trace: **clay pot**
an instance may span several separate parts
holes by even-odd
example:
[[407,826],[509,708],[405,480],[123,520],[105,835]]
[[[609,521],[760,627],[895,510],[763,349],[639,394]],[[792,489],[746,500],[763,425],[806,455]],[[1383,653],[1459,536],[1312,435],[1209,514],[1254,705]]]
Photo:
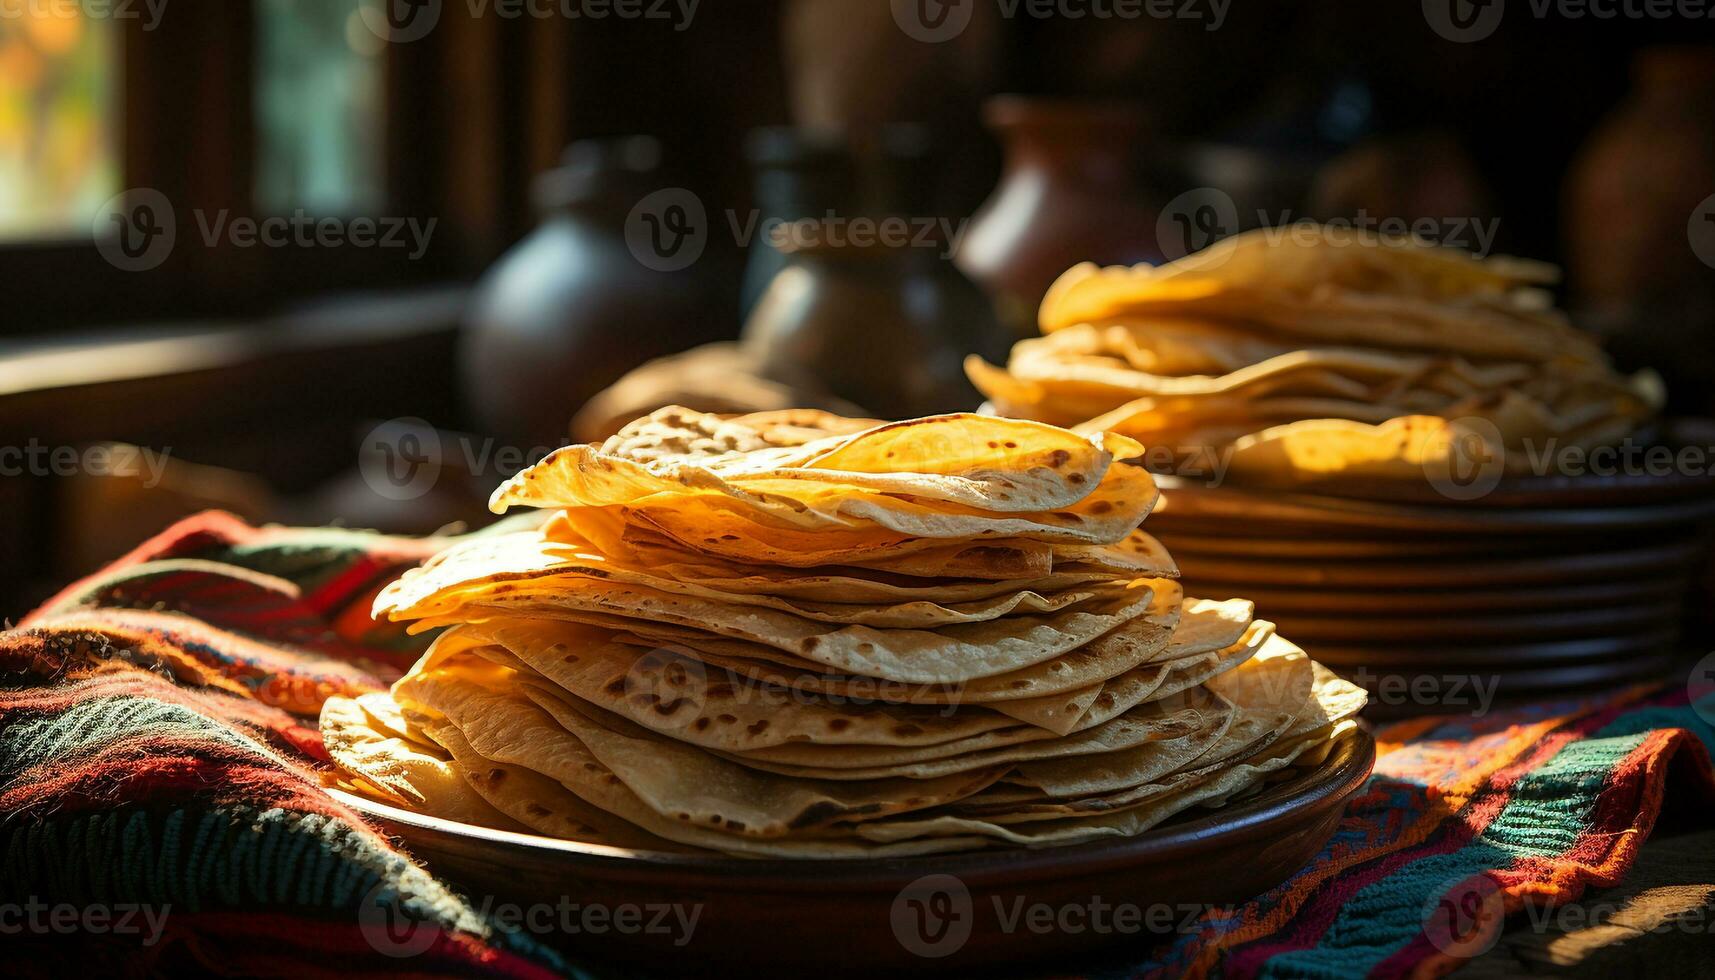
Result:
[[768,378],[786,378],[808,372],[837,396],[862,405],[884,418],[903,418],[974,409],[980,400],[961,369],[964,356],[974,352],[996,359],[1004,353],[1005,337],[986,295],[945,257],[944,247],[882,242],[859,244],[831,238],[813,225],[781,235],[777,243],[788,264],[773,280],[746,325],[743,341]]
[[482,280],[468,312],[460,360],[468,406],[485,430],[529,447],[564,442],[571,417],[585,402],[632,369],[651,359],[731,334],[734,317],[721,316],[697,264],[667,270],[627,242],[627,224],[635,209],[668,182],[656,174],[661,150],[652,137],[582,141],[567,149],[564,166],[539,178],[534,194],[542,217],[539,227],[500,259]]
[[756,212],[755,236],[748,244],[741,303],[747,317],[773,278],[788,263],[762,231],[779,223],[818,216],[830,211],[850,213],[857,195],[856,161],[846,138],[837,131],[786,126],[757,128],[747,139],[746,151],[753,175]]
[[1675,412],[1701,414],[1715,413],[1715,354],[1706,342],[1715,321],[1715,230],[1702,203],[1715,189],[1715,52],[1703,47],[1646,49],[1636,58],[1633,91],[1598,127],[1578,156],[1567,180],[1565,221],[1573,313],[1581,324],[1600,333],[1611,352],[1624,367],[1652,366],[1663,374]]
[[1577,158],[1568,179],[1567,214],[1569,263],[1575,303],[1586,310],[1619,314],[1643,301],[1667,299],[1709,273],[1687,245],[1687,225],[1699,203],[1715,189],[1715,49],[1690,47],[1646,49],[1636,58],[1632,93],[1597,128]]
[[990,291],[1002,318],[1019,337],[1034,334],[1035,313],[1048,286],[1071,266],[1086,260],[1105,265],[1158,261],[1162,258],[1154,237],[1160,202],[1142,187],[1141,172],[1146,124],[1142,112],[1126,105],[1005,97],[991,100],[985,110],[986,120],[1005,146],[1005,167],[999,186],[974,217],[956,255],[959,267]]

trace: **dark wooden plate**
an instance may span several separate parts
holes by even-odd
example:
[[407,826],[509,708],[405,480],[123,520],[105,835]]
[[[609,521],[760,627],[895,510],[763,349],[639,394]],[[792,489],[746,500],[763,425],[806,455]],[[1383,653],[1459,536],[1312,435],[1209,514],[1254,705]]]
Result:
[[1440,614],[1470,615],[1564,609],[1579,610],[1597,607],[1629,608],[1682,600],[1688,586],[1684,578],[1676,577],[1505,589],[1456,590],[1418,590],[1394,592],[1248,587],[1242,595],[1256,603],[1259,617],[1268,618],[1295,613],[1377,618],[1412,616]]
[[1493,646],[1427,644],[1419,646],[1396,644],[1380,646],[1317,642],[1300,644],[1315,659],[1335,668],[1368,668],[1396,673],[1420,670],[1427,673],[1452,671],[1503,674],[1550,665],[1598,663],[1618,667],[1617,677],[1636,659],[1672,650],[1676,637],[1673,630],[1655,632],[1608,637],[1590,637],[1534,643],[1510,643]]
[[1652,631],[1677,620],[1682,610],[1679,602],[1495,614],[1473,614],[1467,610],[1438,615],[1373,617],[1337,616],[1311,616],[1275,611],[1272,607],[1258,606],[1258,615],[1275,621],[1285,635],[1301,645],[1320,642],[1343,643],[1384,642],[1421,645],[1458,642],[1507,643]]
[[[1253,599],[1260,617],[1277,621],[1283,634],[1332,667],[1433,685],[1453,674],[1499,679],[1507,692],[1523,697],[1650,676],[1677,642],[1698,567],[1709,558],[1709,523],[1715,519],[1715,477],[1687,474],[1509,478],[1478,499],[1457,502],[1438,493],[1427,479],[1380,483],[1351,480],[1285,489],[1209,484],[1161,476],[1164,499],[1145,526],[1176,556],[1189,594]],[[1682,420],[1662,429],[1663,445],[1715,447],[1715,422]],[[1373,698],[1370,717],[1436,712],[1442,705],[1405,703],[1390,710]]]
[[1494,555],[1519,555],[1540,554],[1548,550],[1568,550],[1568,539],[1451,536],[1400,539],[1305,537],[1300,538],[1224,536],[1170,532],[1155,528],[1155,534],[1173,555],[1187,554],[1211,557],[1348,560],[1455,557],[1483,553]]
[[1700,541],[1683,542],[1617,551],[1594,551],[1538,557],[1496,557],[1478,553],[1460,557],[1400,561],[1261,558],[1213,558],[1186,552],[1176,558],[1187,589],[1208,593],[1202,583],[1216,583],[1239,588],[1255,585],[1374,590],[1430,590],[1487,589],[1603,581],[1611,579],[1657,577],[1686,569],[1703,552]]
[[[1684,676],[1683,656],[1673,653],[1659,653],[1599,663],[1522,668],[1500,673],[1457,674],[1444,668],[1423,667],[1362,671],[1347,667],[1334,667],[1335,671],[1373,691],[1364,716],[1377,722],[1432,714],[1469,714],[1555,698],[1611,693],[1620,686]],[[1430,678],[1429,697],[1412,694],[1412,683],[1425,683],[1417,678]],[[1472,681],[1479,680],[1486,686],[1481,692]]]
[[[1375,741],[1361,730],[1342,737],[1320,765],[1292,769],[1251,797],[1214,810],[1195,809],[1138,837],[1060,848],[995,850],[933,857],[866,861],[788,861],[628,851],[459,824],[337,794],[479,904],[486,899],[523,908],[574,902],[589,906],[702,906],[690,940],[679,946],[663,934],[538,935],[580,961],[648,965],[666,976],[720,969],[827,974],[1029,965],[1066,967],[1066,957],[1126,942],[1142,951],[1203,907],[1243,902],[1280,883],[1313,859],[1332,834],[1347,800],[1362,787],[1375,761]],[[1070,923],[1095,902],[1138,909],[1136,927],[1124,931],[1007,926],[1015,909],[1043,907]]]
[[1700,497],[1641,503],[1618,494],[1610,506],[1547,507],[1538,506],[1482,507],[1448,501],[1438,506],[1359,499],[1331,495],[1205,485],[1168,476],[1156,477],[1165,496],[1149,518],[1163,532],[1219,533],[1220,527],[1245,527],[1252,536],[1300,536],[1310,529],[1392,535],[1497,534],[1584,534],[1594,530],[1604,533],[1672,527],[1715,517],[1715,499]]

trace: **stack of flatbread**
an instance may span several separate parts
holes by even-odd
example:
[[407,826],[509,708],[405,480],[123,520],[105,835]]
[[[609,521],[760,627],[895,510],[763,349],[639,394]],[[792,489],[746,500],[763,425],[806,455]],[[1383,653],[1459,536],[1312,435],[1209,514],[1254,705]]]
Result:
[[972,357],[967,371],[999,414],[1041,420],[1089,432],[1118,432],[1186,458],[1212,452],[1230,455],[1238,477],[1416,476],[1455,452],[1504,459],[1509,472],[1527,472],[1533,460],[1567,448],[1617,444],[1657,414],[1664,397],[1655,375],[1621,376],[1590,337],[1570,326],[1541,289],[1557,277],[1553,266],[1507,258],[1482,259],[1424,242],[1316,226],[1246,232],[1164,267],[1100,268],[1087,263],[1070,270],[1050,289],[1039,312],[1043,336],[1017,344],[1004,370]]
[[498,489],[493,507],[532,506],[551,513],[540,530],[469,539],[394,583],[377,598],[377,614],[443,631],[423,659],[386,694],[328,701],[321,720],[324,742],[351,788],[397,805],[454,819],[624,847],[816,858],[902,855],[1010,845],[1042,846],[1137,834],[1177,812],[1241,797],[1287,766],[1318,758],[1352,723],[1364,697],[1252,617],[1251,603],[1183,598],[1171,557],[1139,527],[1159,495],[1128,437],[1080,434],[1035,422],[963,414],[884,424],[804,411],[723,418],[672,407],[633,423],[603,444],[563,448]]

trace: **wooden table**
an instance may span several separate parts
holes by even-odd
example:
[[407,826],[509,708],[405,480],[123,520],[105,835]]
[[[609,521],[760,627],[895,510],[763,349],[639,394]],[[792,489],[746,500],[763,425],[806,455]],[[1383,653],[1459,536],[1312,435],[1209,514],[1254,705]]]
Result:
[[1513,919],[1494,947],[1455,975],[1473,980],[1493,980],[1523,976],[1614,977],[1715,978],[1715,830],[1653,836],[1640,850],[1638,860],[1620,886],[1591,890],[1580,900],[1552,913],[1521,914]]

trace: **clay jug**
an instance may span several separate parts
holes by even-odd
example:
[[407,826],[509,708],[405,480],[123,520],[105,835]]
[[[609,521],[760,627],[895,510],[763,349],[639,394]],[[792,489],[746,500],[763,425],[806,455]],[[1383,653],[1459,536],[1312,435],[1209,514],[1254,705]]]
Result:
[[903,418],[975,409],[980,399],[964,375],[962,361],[969,352],[997,358],[1004,352],[1004,335],[985,293],[952,265],[943,248],[883,234],[857,242],[858,235],[832,234],[812,220],[783,230],[775,244],[788,261],[761,298],[746,325],[743,342],[760,364],[765,376],[782,378],[808,371],[834,394],[884,418]]
[[[499,260],[479,284],[467,314],[460,361],[468,407],[486,431],[531,447],[563,443],[572,415],[590,398],[645,361],[733,333],[734,316],[720,314],[697,262],[658,261],[648,247],[649,218],[676,217],[701,202],[663,202],[652,195],[689,192],[666,189],[659,173],[660,146],[650,137],[582,141],[568,148],[563,166],[539,179],[533,191],[542,220],[535,230]],[[709,231],[704,226],[701,241],[689,236],[682,247],[701,248]]]
[[788,263],[773,244],[767,230],[782,223],[834,212],[849,211],[856,196],[855,160],[846,137],[834,130],[773,125],[752,131],[746,142],[746,153],[752,169],[755,222],[750,231],[741,300],[742,312],[747,316],[777,273]]
[[1036,310],[1049,285],[1072,265],[1088,260],[1104,265],[1160,261],[1160,251],[1154,239],[1160,203],[1142,187],[1141,174],[1145,121],[1141,111],[1122,104],[1050,100],[1009,96],[992,99],[985,108],[985,119],[1004,145],[1004,170],[998,187],[975,215],[956,256],[959,266],[993,295],[1000,316],[1018,336],[1034,335]]

